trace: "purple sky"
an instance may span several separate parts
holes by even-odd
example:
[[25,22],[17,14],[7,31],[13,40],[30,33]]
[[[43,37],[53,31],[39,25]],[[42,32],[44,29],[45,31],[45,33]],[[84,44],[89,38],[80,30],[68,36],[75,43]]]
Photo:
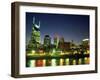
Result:
[[52,38],[52,42],[53,44],[53,39],[55,34],[58,34],[59,36],[63,36],[65,40],[65,41],[69,41],[73,40],[75,43],[79,43],[85,38],[89,38],[89,15],[75,15],[71,14],[73,15],[69,14],[71,15],[67,14],[69,15],[65,14],[56,14],[40,13],[31,13],[27,12],[26,15],[26,40],[27,40],[26,42],[30,39],[32,28],[33,17],[35,17],[36,20],[35,21],[36,24],[38,24],[40,20],[41,24],[40,28],[41,36],[41,42],[43,42],[44,36],[48,34]]

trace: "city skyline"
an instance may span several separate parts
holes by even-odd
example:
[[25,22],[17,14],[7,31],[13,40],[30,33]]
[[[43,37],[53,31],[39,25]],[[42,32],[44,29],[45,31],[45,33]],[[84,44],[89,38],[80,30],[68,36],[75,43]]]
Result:
[[53,42],[53,40],[56,33],[58,35],[64,37],[65,41],[70,42],[72,39],[75,43],[79,44],[82,39],[87,38],[89,38],[89,16],[87,15],[77,15],[61,14],[57,14],[41,13],[28,13],[30,12],[26,13],[26,42],[28,42],[30,40],[31,36],[32,27],[33,21],[33,16],[35,19],[35,23],[38,24],[39,24],[39,20],[41,22],[40,26],[41,40],[42,44],[44,40],[44,36],[46,35],[50,35],[52,44]]

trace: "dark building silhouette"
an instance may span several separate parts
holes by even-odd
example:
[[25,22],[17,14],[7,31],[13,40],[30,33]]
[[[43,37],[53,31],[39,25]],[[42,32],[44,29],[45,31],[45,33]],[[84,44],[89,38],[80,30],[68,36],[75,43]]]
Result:
[[71,42],[65,42],[63,37],[61,37],[59,41],[59,43],[58,48],[62,50],[62,51],[66,51],[70,50],[71,46]]

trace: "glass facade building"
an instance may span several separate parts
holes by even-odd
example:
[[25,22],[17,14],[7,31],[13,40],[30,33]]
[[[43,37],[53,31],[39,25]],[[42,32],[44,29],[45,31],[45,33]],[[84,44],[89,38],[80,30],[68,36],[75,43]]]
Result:
[[38,25],[34,22],[36,21],[34,19],[32,27],[31,40],[30,39],[29,43],[27,47],[27,50],[37,50],[40,46],[40,21]]

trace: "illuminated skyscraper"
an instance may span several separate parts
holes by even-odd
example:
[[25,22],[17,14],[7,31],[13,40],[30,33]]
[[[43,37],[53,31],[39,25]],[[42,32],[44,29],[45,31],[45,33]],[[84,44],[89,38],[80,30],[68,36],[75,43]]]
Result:
[[44,46],[46,46],[46,47],[51,45],[51,39],[49,35],[45,35],[44,40]]
[[28,49],[35,50],[37,50],[39,48],[40,44],[40,21],[38,25],[35,23],[35,18],[33,18],[33,23],[32,27],[31,40],[29,41],[28,48]]
[[51,37],[49,35],[45,35],[44,40],[44,47],[46,52],[49,52],[50,51],[51,43]]
[[58,48],[59,38],[56,34],[54,37],[54,45],[56,49]]
[[85,47],[89,47],[89,39],[83,39],[82,41],[82,45]]

